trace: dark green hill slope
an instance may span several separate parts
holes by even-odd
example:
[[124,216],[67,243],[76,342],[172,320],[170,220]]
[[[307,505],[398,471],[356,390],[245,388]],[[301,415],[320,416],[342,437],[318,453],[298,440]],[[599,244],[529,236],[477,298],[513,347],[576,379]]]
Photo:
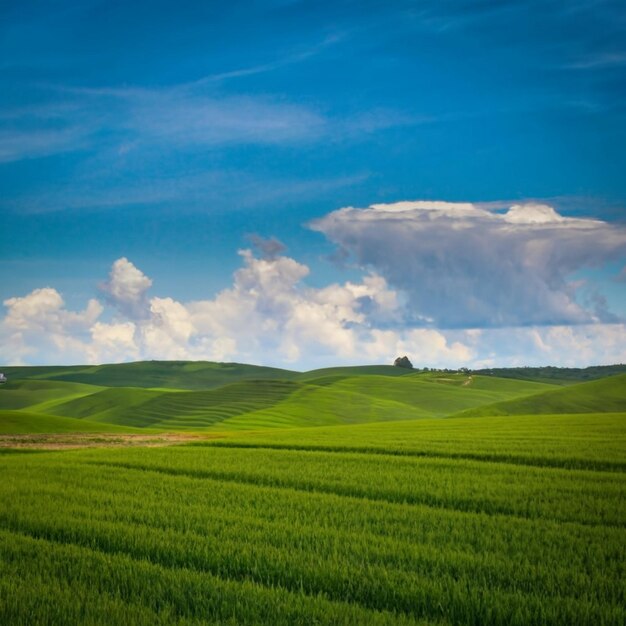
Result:
[[540,367],[494,368],[473,371],[475,374],[534,381],[563,385],[569,385],[608,377],[626,373],[626,364],[615,364],[617,365],[593,366],[585,368],[569,368],[549,366]]
[[[466,408],[489,404],[501,399],[517,397],[548,389],[549,385],[499,379],[485,379],[456,375],[436,378],[421,375],[395,377],[370,375],[349,377],[329,376],[310,380],[280,402],[266,408],[228,418],[218,427],[225,429],[245,429],[324,425],[443,417]],[[497,389],[500,381],[503,389]]]
[[11,381],[27,379],[64,381],[108,387],[131,387],[185,389],[193,390],[214,388],[242,380],[261,379],[274,379],[307,381],[329,376],[338,376],[342,377],[368,375],[398,376],[417,375],[419,371],[384,365],[327,368],[303,372],[299,372],[277,368],[236,363],[223,363],[200,361],[146,361],[139,362],[90,366],[74,366],[8,367],[1,370],[5,372]]
[[400,376],[415,375],[419,374],[419,370],[409,369],[386,365],[366,365],[362,366],[357,366],[335,367],[312,370],[298,374],[296,379],[304,381],[322,380],[328,377],[341,377],[343,378],[355,376],[369,375],[384,376]]
[[53,405],[58,402],[66,401],[71,398],[75,398],[92,394],[100,390],[100,387],[85,384],[43,380],[12,380],[0,387],[0,409],[18,409],[37,406],[36,410]]
[[[109,387],[124,387],[198,389],[208,389],[243,380],[258,379],[274,379],[324,382],[329,377],[347,377],[367,375],[405,377],[429,375],[437,377],[454,376],[455,372],[414,370],[386,365],[374,365],[326,368],[304,372],[297,372],[283,369],[236,363],[222,363],[202,361],[145,361],[130,363],[97,365],[57,366],[0,367],[11,381],[24,379],[55,380]],[[593,366],[585,369],[548,367],[530,368],[499,368],[473,371],[474,375],[549,383],[563,385],[602,378],[626,372],[626,365]]]
[[109,388],[87,397],[79,398],[53,408],[54,413],[72,417],[139,427],[147,426],[170,429],[202,429],[233,416],[274,405],[295,391],[300,386],[297,382],[278,380],[253,380],[234,383],[213,390],[193,391],[173,391],[135,388]]
[[67,417],[43,414],[29,411],[9,410],[0,410],[0,434],[25,434],[44,433],[48,434],[61,433],[142,433],[139,430],[119,425],[93,422],[86,420],[79,420]]
[[626,411],[626,374],[619,375],[548,391],[517,399],[499,402],[475,409],[462,412],[459,416],[532,415],[536,414],[583,413],[605,413]]
[[44,379],[88,384],[109,387],[130,387],[186,389],[205,389],[214,388],[240,380],[255,379],[292,379],[299,373],[276,368],[234,363],[226,363],[175,361],[147,361],[129,363],[62,368],[5,368],[9,379],[15,378]]

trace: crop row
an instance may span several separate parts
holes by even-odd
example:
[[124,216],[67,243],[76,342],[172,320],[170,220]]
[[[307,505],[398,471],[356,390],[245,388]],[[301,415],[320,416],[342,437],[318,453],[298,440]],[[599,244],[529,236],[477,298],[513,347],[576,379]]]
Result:
[[[620,511],[623,483],[619,474],[530,468],[495,464],[330,453],[202,448],[173,448],[158,450],[104,450],[2,457],[0,463],[3,474],[0,546],[1,569],[0,594],[11,588],[30,610],[10,602],[9,623],[27,623],[27,610],[37,611],[25,590],[39,584],[45,599],[60,585],[60,599],[72,588],[95,613],[93,591],[115,611],[121,601],[136,612],[138,624],[152,617],[227,623],[381,623],[408,620],[464,624],[530,624],[553,623],[616,624],[624,621],[624,516]],[[78,609],[67,599],[67,615]]]
[[539,466],[626,471],[626,414],[589,414],[588,415],[528,416],[433,420],[419,420],[391,423],[361,424],[356,426],[308,429],[293,429],[276,432],[247,433],[243,436],[230,436],[217,444],[231,446],[289,448],[303,450],[318,450],[357,451],[386,454],[426,455],[519,463]]
[[123,554],[106,554],[92,548],[58,543],[0,531],[0,560],[3,566],[0,575],[0,623],[16,626],[39,624],[86,624],[150,626],[157,624],[184,626],[211,624],[285,624],[370,624],[374,626],[388,624],[417,624],[411,618],[368,610],[353,604],[332,601],[322,597],[313,597],[279,588],[269,588],[249,580],[231,581],[186,568],[167,568],[144,559],[139,560]]
[[182,475],[337,494],[393,502],[405,502],[455,510],[587,524],[624,526],[626,517],[626,484],[621,473],[529,467],[523,465],[481,462],[456,459],[311,451],[281,450],[258,448],[244,449],[207,446],[171,450],[97,451],[85,452],[84,459],[103,466],[103,471],[118,467],[159,472],[163,474]]

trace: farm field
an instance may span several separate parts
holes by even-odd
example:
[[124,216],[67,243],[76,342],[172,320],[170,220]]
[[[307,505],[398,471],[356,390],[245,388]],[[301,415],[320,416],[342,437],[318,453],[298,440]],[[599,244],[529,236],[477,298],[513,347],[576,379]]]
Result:
[[[447,373],[335,370],[278,378],[230,380],[226,385],[193,390],[147,387],[107,387],[104,380],[82,381],[15,377],[1,389],[0,434],[15,437],[72,437],[105,440],[113,437],[113,445],[63,451],[41,446],[0,448],[0,624],[623,624],[626,620],[626,386],[623,374],[563,387],[518,379]],[[176,436],[179,431],[191,437],[163,447],[115,445],[115,438]]]

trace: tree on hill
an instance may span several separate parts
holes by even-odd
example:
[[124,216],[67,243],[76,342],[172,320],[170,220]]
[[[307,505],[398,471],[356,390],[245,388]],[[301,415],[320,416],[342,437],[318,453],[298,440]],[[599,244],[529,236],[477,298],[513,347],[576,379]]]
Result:
[[406,355],[401,357],[396,358],[394,362],[394,366],[400,367],[408,369],[413,369],[413,366],[411,362]]

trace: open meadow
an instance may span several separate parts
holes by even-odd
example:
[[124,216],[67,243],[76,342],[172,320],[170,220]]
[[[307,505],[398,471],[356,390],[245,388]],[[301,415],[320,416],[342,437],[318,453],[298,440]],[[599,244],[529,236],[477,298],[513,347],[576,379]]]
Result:
[[0,391],[0,624],[563,624],[614,625],[626,623],[626,375],[609,370],[592,381],[554,381],[451,372],[419,372],[388,367],[340,368],[303,374],[248,366],[188,363],[150,363],[90,368],[6,368],[9,380]]

